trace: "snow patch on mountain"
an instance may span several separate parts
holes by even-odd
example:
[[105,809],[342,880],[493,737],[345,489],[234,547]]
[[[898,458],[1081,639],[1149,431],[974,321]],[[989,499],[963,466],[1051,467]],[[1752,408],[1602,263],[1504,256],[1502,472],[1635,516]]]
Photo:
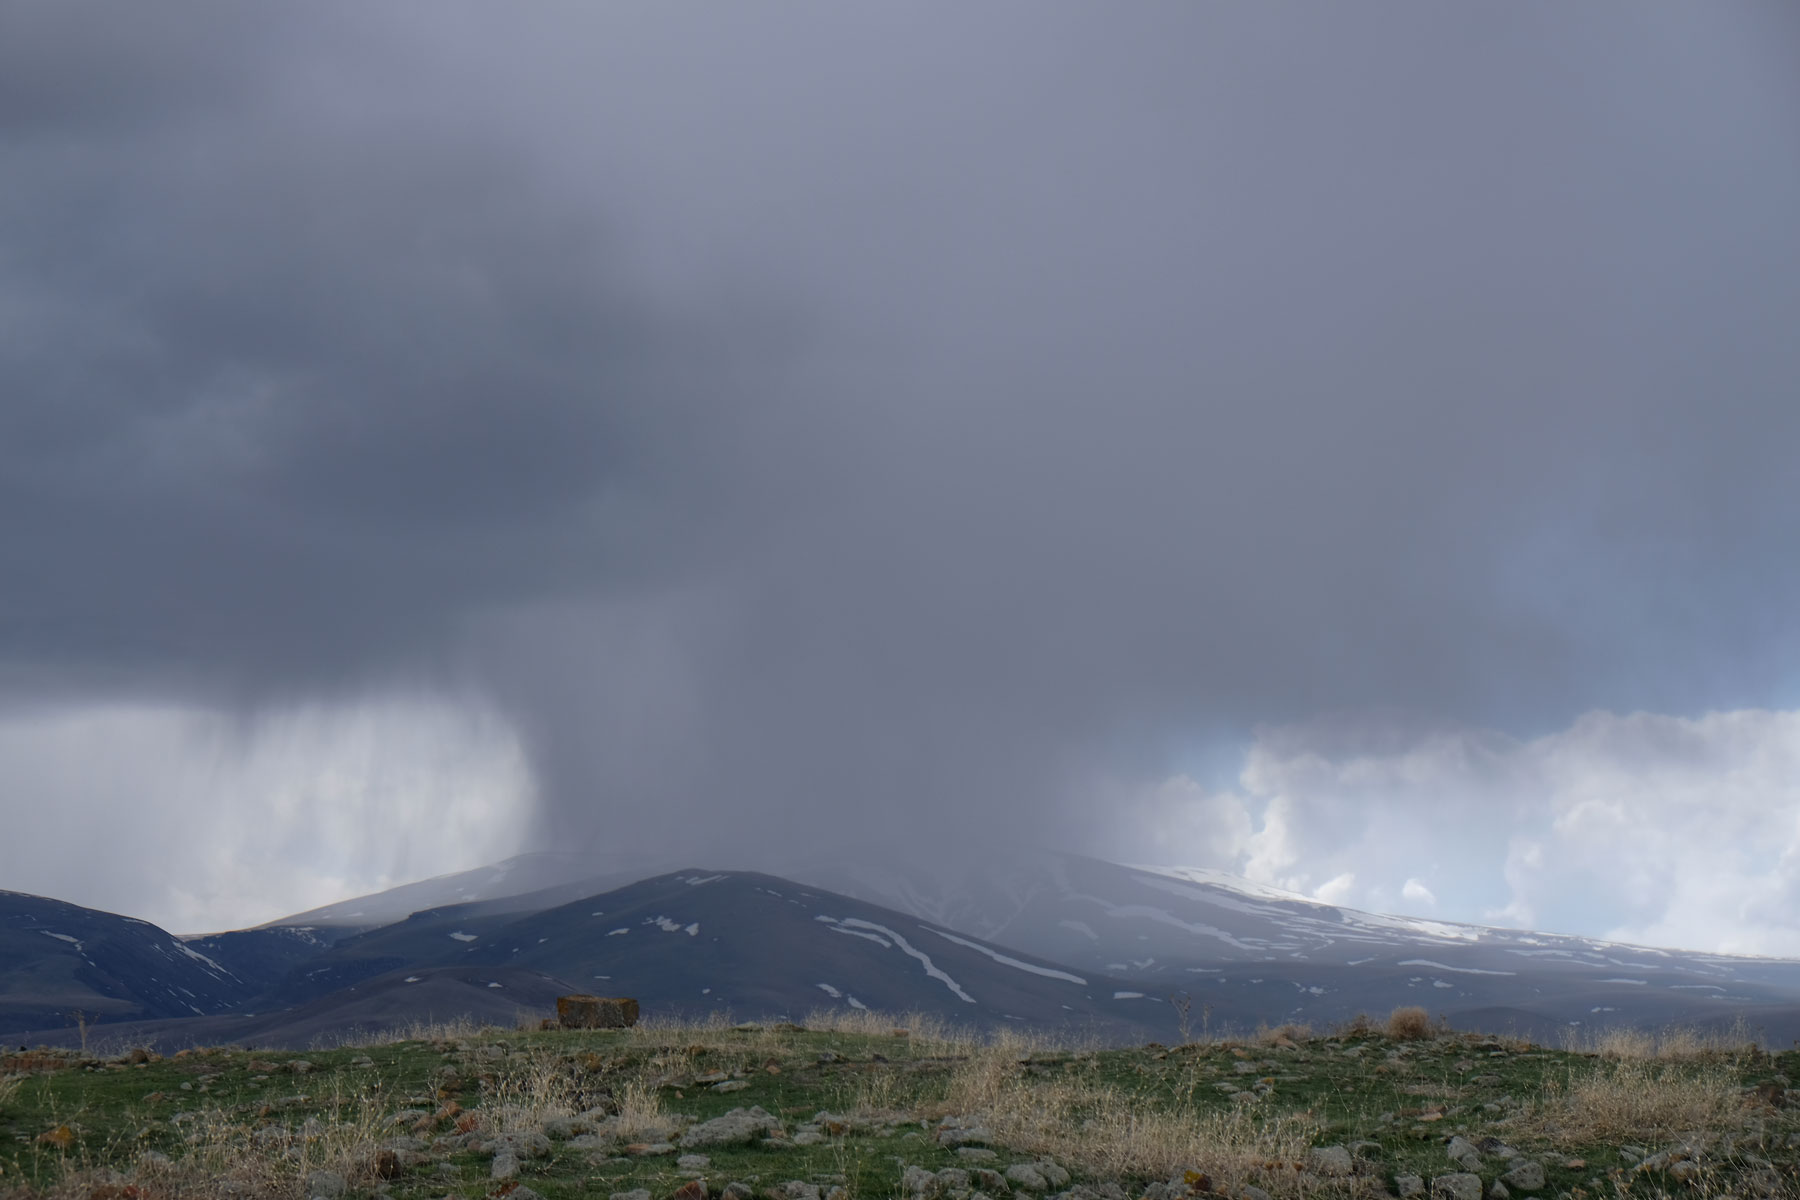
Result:
[[1088,980],[1067,972],[1037,966],[997,952],[983,945],[937,929],[928,930],[940,937],[983,954],[1001,964],[1044,977],[1066,981],[1085,986]]

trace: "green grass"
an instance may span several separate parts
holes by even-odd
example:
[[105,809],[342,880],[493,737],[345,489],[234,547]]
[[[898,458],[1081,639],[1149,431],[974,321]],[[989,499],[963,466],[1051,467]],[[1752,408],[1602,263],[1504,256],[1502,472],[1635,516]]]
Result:
[[[790,1134],[822,1110],[859,1117],[856,1130],[807,1147],[783,1143],[708,1148],[704,1170],[680,1170],[675,1155],[637,1157],[554,1138],[549,1156],[524,1160],[518,1181],[551,1200],[646,1188],[659,1200],[698,1176],[714,1196],[735,1180],[759,1194],[791,1179],[842,1188],[853,1200],[899,1195],[902,1166],[999,1168],[1051,1155],[1085,1184],[1117,1183],[1130,1198],[1188,1168],[1223,1190],[1250,1183],[1279,1196],[1394,1193],[1399,1178],[1458,1172],[1445,1151],[1452,1135],[1490,1148],[1479,1170],[1485,1187],[1510,1166],[1491,1151],[1490,1137],[1545,1166],[1544,1196],[1755,1195],[1760,1187],[1800,1197],[1800,1110],[1788,1107],[1787,1082],[1800,1077],[1800,1054],[1711,1048],[1676,1059],[1620,1059],[1461,1033],[1398,1042],[1373,1031],[1118,1049],[983,1040],[908,1019],[864,1018],[845,1028],[686,1026],[578,1033],[456,1029],[389,1043],[301,1053],[216,1049],[139,1062],[52,1052],[13,1063],[0,1088],[0,1195],[66,1194],[120,1200],[167,1195],[305,1196],[304,1178],[316,1168],[342,1172],[355,1196],[486,1197],[500,1192],[487,1153],[449,1144],[461,1122],[483,1131],[540,1129],[546,1120],[624,1110],[653,1125],[659,1113],[702,1121],[754,1104],[779,1117]],[[953,1115],[988,1127],[994,1161],[976,1164],[932,1140],[940,1120]],[[1348,1146],[1359,1162],[1354,1177],[1330,1179],[1307,1170],[1307,1146]],[[379,1151],[403,1136],[419,1139],[392,1179],[379,1178]],[[1691,1164],[1639,1169],[1636,1158],[1688,1145]],[[746,1085],[726,1093],[695,1079],[714,1072]]]

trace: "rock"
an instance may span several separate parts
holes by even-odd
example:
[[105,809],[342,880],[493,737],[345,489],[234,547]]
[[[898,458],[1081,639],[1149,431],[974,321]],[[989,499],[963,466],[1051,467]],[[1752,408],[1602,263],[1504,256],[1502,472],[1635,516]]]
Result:
[[498,1135],[487,1144],[493,1153],[510,1152],[520,1158],[540,1158],[549,1156],[552,1150],[551,1140],[542,1132],[533,1130],[510,1132]]
[[778,1200],[821,1200],[821,1190],[817,1184],[796,1180],[789,1180],[776,1185],[770,1191],[770,1196]]
[[795,1132],[791,1140],[793,1146],[808,1146],[821,1144],[827,1141],[825,1134],[816,1128],[803,1128]]
[[753,1190],[749,1185],[739,1181],[733,1181],[726,1184],[721,1193],[721,1200],[753,1200],[754,1194]]
[[956,1149],[956,1155],[961,1159],[972,1162],[992,1162],[998,1160],[998,1153],[988,1148],[973,1146],[961,1146]]
[[632,1157],[650,1157],[674,1154],[677,1148],[674,1144],[667,1142],[655,1143],[632,1143],[623,1147],[623,1153]]
[[333,1200],[344,1195],[348,1187],[345,1177],[337,1172],[326,1170],[315,1170],[308,1175],[305,1182],[305,1190],[309,1196],[323,1197],[327,1200]]
[[1341,1145],[1315,1148],[1309,1154],[1308,1163],[1309,1169],[1317,1174],[1333,1177],[1343,1177],[1352,1174],[1354,1164],[1349,1150]]
[[639,1015],[639,1004],[634,998],[600,997],[582,994],[557,997],[558,1022],[563,1029],[620,1028],[635,1025]]
[[934,1140],[940,1145],[950,1147],[968,1144],[985,1144],[992,1141],[992,1134],[976,1120],[966,1121],[952,1116],[943,1120],[934,1134]]
[[986,1168],[972,1168],[967,1172],[972,1185],[991,1196],[1008,1194],[1011,1189],[1004,1177],[997,1171]]
[[707,1155],[695,1154],[680,1155],[677,1161],[677,1168],[682,1171],[696,1171],[703,1170],[710,1165],[710,1159]]
[[1246,1184],[1239,1187],[1238,1194],[1238,1200],[1274,1200],[1269,1193],[1253,1185]]
[[690,1180],[677,1189],[672,1194],[670,1200],[707,1200],[707,1190],[705,1184],[698,1180]]
[[953,1194],[969,1191],[970,1186],[970,1176],[967,1170],[960,1168],[944,1168],[936,1173],[936,1185],[941,1192]]
[[490,1178],[497,1180],[507,1180],[516,1177],[520,1168],[520,1161],[518,1156],[510,1150],[502,1150],[494,1156],[491,1167]]
[[1396,1191],[1401,1200],[1408,1200],[1408,1198],[1423,1195],[1425,1191],[1425,1182],[1423,1178],[1417,1175],[1398,1175],[1395,1179]]
[[630,1191],[610,1193],[609,1200],[651,1200],[651,1194],[648,1189],[639,1188]]
[[723,1070],[715,1070],[698,1074],[693,1077],[693,1082],[697,1085],[715,1084],[728,1080],[731,1076]]
[[523,1185],[518,1185],[506,1194],[506,1200],[545,1200],[542,1196],[533,1189]]
[[916,1196],[930,1195],[934,1193],[936,1188],[936,1177],[933,1172],[915,1165],[908,1165],[903,1172],[901,1182],[901,1189],[904,1194]]
[[1541,1190],[1546,1184],[1545,1168],[1538,1162],[1528,1160],[1519,1163],[1500,1178],[1509,1188],[1521,1191],[1530,1192]]
[[544,1121],[540,1127],[543,1133],[548,1137],[555,1140],[567,1140],[589,1129],[591,1123],[579,1117],[552,1117]]
[[1497,1180],[1486,1191],[1486,1200],[1510,1200],[1511,1193],[1504,1183]]
[[1430,1185],[1431,1200],[1483,1200],[1483,1190],[1480,1175],[1464,1172],[1437,1176],[1432,1179]]
[[725,1093],[746,1090],[750,1085],[746,1080],[727,1080],[711,1086],[713,1091]]
[[1038,1160],[1031,1165],[1054,1187],[1065,1187],[1070,1181],[1069,1173],[1054,1161],[1047,1158]]
[[1044,1175],[1032,1164],[1015,1164],[1007,1169],[1004,1174],[1006,1179],[1023,1190],[1035,1192],[1046,1191],[1050,1185]]
[[1447,1144],[1446,1152],[1451,1161],[1461,1166],[1468,1172],[1477,1172],[1481,1164],[1481,1154],[1473,1144],[1461,1136],[1453,1136]]
[[737,1108],[721,1116],[694,1126],[681,1135],[677,1143],[684,1148],[699,1148],[749,1143],[758,1136],[778,1131],[781,1121],[760,1107],[753,1107],[748,1109]]

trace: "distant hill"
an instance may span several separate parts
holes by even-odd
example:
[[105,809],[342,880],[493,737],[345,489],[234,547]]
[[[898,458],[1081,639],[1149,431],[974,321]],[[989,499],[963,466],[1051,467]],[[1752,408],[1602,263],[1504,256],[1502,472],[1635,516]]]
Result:
[[211,1014],[231,1007],[252,996],[257,987],[205,953],[147,922],[24,893],[0,890],[0,1031],[73,1025],[77,1009],[91,1022]]

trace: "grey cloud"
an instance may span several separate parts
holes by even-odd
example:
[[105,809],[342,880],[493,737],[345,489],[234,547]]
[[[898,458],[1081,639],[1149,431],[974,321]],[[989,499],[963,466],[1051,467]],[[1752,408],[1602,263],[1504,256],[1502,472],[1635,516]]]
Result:
[[15,332],[0,352],[1,652],[14,671],[268,698],[369,688],[392,674],[474,681],[520,722],[557,835],[756,848],[807,836],[1092,831],[1083,803],[1099,776],[1157,776],[1200,740],[1339,709],[1397,706],[1532,733],[1594,706],[1678,711],[1792,699],[1795,485],[1800,174],[1790,18],[1773,9],[1299,9],[1247,8],[600,9],[309,10],[280,32],[191,10],[140,40],[30,24],[6,61],[103,65],[117,90],[78,98],[35,67],[0,162],[0,301]]

